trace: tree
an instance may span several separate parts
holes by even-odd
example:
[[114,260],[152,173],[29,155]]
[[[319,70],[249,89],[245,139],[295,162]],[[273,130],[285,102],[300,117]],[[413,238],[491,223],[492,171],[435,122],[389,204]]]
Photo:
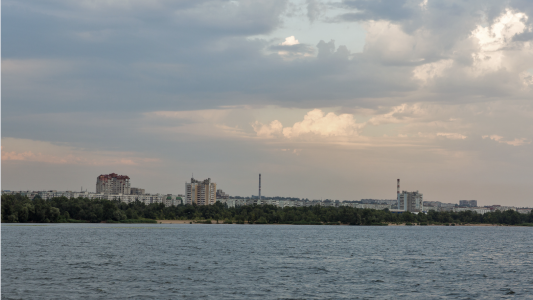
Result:
[[51,222],[56,223],[59,219],[60,214],[60,210],[58,208],[54,207],[50,207],[49,209],[48,216],[49,222]]
[[268,223],[265,217],[260,217],[256,222],[255,220],[255,224],[266,224]]
[[113,213],[113,220],[118,221],[125,220],[127,218],[126,213],[120,210],[115,210]]
[[18,222],[18,218],[17,213],[14,213],[8,216],[8,222],[10,223],[14,223]]

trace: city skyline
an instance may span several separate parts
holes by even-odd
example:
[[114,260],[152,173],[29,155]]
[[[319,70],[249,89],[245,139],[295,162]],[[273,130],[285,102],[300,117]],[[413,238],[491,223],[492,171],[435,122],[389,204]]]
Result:
[[[314,201],[356,202],[364,204],[388,203],[390,205],[397,205],[400,209],[418,212],[424,203],[428,203],[429,206],[433,206],[438,203],[438,208],[442,204],[449,208],[452,205],[460,207],[471,207],[476,208],[502,206],[500,203],[493,203],[489,205],[482,205],[478,206],[478,200],[459,200],[449,199],[446,201],[433,201],[423,200],[423,196],[418,190],[414,191],[407,191],[400,186],[400,179],[397,179],[397,186],[396,199],[371,198],[347,199],[323,198],[318,199],[314,198],[282,195],[268,196],[261,196],[261,175],[259,172],[258,191],[258,195],[253,195],[229,194],[218,188],[216,183],[209,178],[202,180],[194,179],[194,174],[191,175],[190,182],[185,183],[185,192],[170,193],[152,192],[145,192],[145,188],[139,188],[131,187],[130,178],[128,175],[120,175],[115,173],[97,175],[96,186],[96,192],[89,191],[82,186],[79,191],[71,189],[66,189],[63,191],[51,189],[37,190],[28,189],[14,190],[2,189],[2,193],[13,194],[19,193],[26,194],[31,200],[33,196],[44,192],[51,195],[46,197],[58,197],[65,194],[67,198],[87,197],[97,199],[106,198],[118,200],[121,196],[126,196],[124,201],[129,202],[139,199],[143,201],[153,201],[153,195],[161,202],[164,196],[183,197],[183,204],[211,205],[218,201],[222,201],[225,203],[223,199],[255,199],[261,201],[261,199],[269,200],[281,198],[290,199],[295,199],[299,201]],[[514,206],[503,205],[503,207],[528,208],[525,206]],[[145,197],[135,198],[138,196],[143,196]],[[219,198],[219,192],[222,198]]]
[[316,0],[151,2],[121,1],[22,1],[2,0],[2,189],[16,190],[71,189],[87,185],[91,189],[95,174],[127,174],[136,180],[132,185],[150,192],[181,193],[192,172],[199,178],[210,178],[231,195],[257,195],[257,174],[262,173],[262,194],[314,199],[395,199],[395,179],[402,178],[402,189],[424,193],[424,200],[445,202],[476,198],[480,205],[532,206],[530,189],[533,172],[533,6],[527,1],[437,1],[320,1]]

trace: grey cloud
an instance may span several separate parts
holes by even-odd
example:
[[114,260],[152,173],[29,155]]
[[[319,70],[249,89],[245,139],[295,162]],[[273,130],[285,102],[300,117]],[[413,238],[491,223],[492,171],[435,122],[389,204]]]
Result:
[[429,29],[447,39],[460,37],[471,32],[475,25],[482,21],[490,23],[500,16],[503,11],[508,8],[524,12],[530,16],[527,24],[533,24],[533,7],[529,0],[512,0],[508,1],[490,0],[471,0],[467,1],[457,0],[428,0],[426,6],[422,6],[422,0],[379,0],[375,1],[369,0],[344,0],[341,6],[347,9],[356,11],[341,14],[331,21],[344,22],[352,22],[374,20],[385,20],[400,24],[405,31],[409,33],[422,27]]
[[[243,2],[238,6],[228,1],[140,1],[128,7],[120,7],[125,1],[86,2],[66,1],[2,1],[3,59],[2,64],[2,136],[42,140],[90,150],[131,151],[162,159],[163,168],[137,170],[139,182],[145,182],[150,191],[158,192],[175,183],[177,169],[185,182],[191,170],[217,179],[221,187],[242,195],[251,184],[242,184],[242,174],[253,174],[268,165],[279,178],[280,195],[294,190],[294,184],[283,179],[288,174],[319,187],[324,177],[336,182],[353,181],[353,165],[363,166],[359,180],[371,184],[382,182],[384,173],[395,181],[397,172],[405,172],[405,161],[416,162],[418,180],[426,180],[427,174],[452,177],[461,173],[465,192],[470,189],[469,177],[477,175],[459,163],[463,153],[480,158],[479,168],[485,171],[483,180],[491,180],[496,176],[510,181],[525,180],[531,169],[531,144],[517,147],[479,138],[484,134],[498,134],[509,140],[531,137],[532,89],[519,84],[518,72],[511,67],[530,64],[532,60],[525,56],[502,68],[475,76],[466,75],[465,68],[473,65],[472,53],[480,46],[468,39],[475,26],[489,24],[508,7],[525,12],[533,19],[531,1],[430,1],[424,11],[417,1],[346,1],[343,6],[345,20],[380,20],[388,22],[363,22],[371,30],[370,23],[388,23],[398,27],[378,28],[368,35],[363,52],[355,53],[323,36],[301,45],[273,46],[271,40],[284,37],[255,38],[281,28],[285,1]],[[299,157],[278,155],[281,147],[295,149],[303,145],[258,144],[256,140],[238,140],[221,136],[209,137],[165,131],[169,128],[191,125],[192,120],[143,119],[143,113],[160,110],[186,111],[236,105],[261,106],[267,105],[313,109],[317,107],[366,108],[385,113],[401,103],[421,103],[458,106],[457,111],[434,119],[437,123],[452,117],[467,120],[459,126],[441,131],[469,136],[464,140],[451,140],[441,137],[412,146],[353,149],[349,146],[311,145]],[[25,165],[10,160],[5,166],[3,184],[22,182],[29,173],[36,183],[50,172],[78,174],[81,168],[44,165]],[[412,78],[416,66],[450,60],[450,67],[424,85]],[[271,51],[317,54],[303,59],[286,59]],[[420,125],[404,128],[410,134],[435,128],[430,121]],[[317,26],[320,12],[311,4],[308,17]],[[504,169],[510,174],[496,175],[489,170],[502,169],[500,162],[509,165]],[[529,32],[513,37],[517,42],[531,39]],[[104,172],[95,167],[83,171],[99,174]],[[173,182],[159,183],[152,179],[162,177]],[[448,168],[447,162],[455,162],[456,169]],[[183,192],[181,187],[168,192]],[[242,127],[251,124],[247,118]],[[305,174],[327,174],[320,177]]]
[[314,49],[314,48],[306,44],[298,44],[294,45],[273,45],[267,48],[272,51],[285,51],[291,53],[302,53],[313,54],[315,50]]
[[518,41],[523,41],[521,42],[528,41],[532,41],[533,39],[533,31],[527,31],[529,32],[525,32],[521,34],[519,34],[514,36],[513,40]]
[[351,9],[357,9],[358,12],[342,14],[338,18],[345,21],[383,20],[383,19],[396,21],[410,19],[415,15],[420,8],[412,1],[404,0],[381,0],[377,1],[367,0],[346,0],[342,3],[344,7]]
[[[246,2],[239,8],[228,2],[159,2],[152,7],[126,9],[98,7],[81,9],[78,4],[70,2],[35,2],[22,7],[19,2],[3,2],[3,60],[30,60],[59,61],[70,66],[61,71],[17,75],[7,71],[3,65],[3,113],[71,111],[123,111],[180,110],[208,108],[230,105],[260,105],[271,104],[300,107],[347,106],[373,107],[398,100],[384,100],[385,97],[403,97],[420,89],[419,84],[412,79],[413,68],[422,64],[447,59],[466,65],[472,64],[471,45],[459,43],[475,26],[481,17],[474,8],[486,11],[488,6],[474,2],[469,6],[460,1],[430,1],[424,17],[416,15],[420,9],[418,1],[405,1],[397,3],[359,1],[345,2],[346,6],[383,18],[393,13],[386,5],[401,6],[399,16],[388,16],[397,20],[406,34],[414,33],[404,28],[424,25],[431,29],[423,39],[417,40],[401,56],[391,43],[391,36],[385,36],[382,44],[368,41],[363,53],[350,53],[345,46],[336,47],[333,41],[320,41],[316,46],[317,57],[300,60],[285,61],[277,55],[265,55],[265,50],[278,51],[314,53],[308,45],[274,46],[268,40],[248,39],[247,35],[265,33],[281,25],[279,18],[286,2]],[[496,76],[471,80],[459,74],[445,80],[432,89],[443,95],[430,95],[431,99],[441,101],[469,101],[471,95],[505,95],[513,99],[515,86],[499,83]],[[502,72],[499,78],[516,82],[512,75]],[[402,10],[412,10],[410,19],[403,19],[408,14]],[[223,17],[226,8],[233,12]],[[494,5],[501,13],[503,5]],[[442,96],[447,93],[455,97]]]
[[307,16],[310,22],[312,23],[315,21],[326,12],[327,8],[328,7],[324,4],[323,4],[316,0],[307,0]]
[[343,45],[339,46],[337,50],[335,50],[335,43],[333,39],[326,43],[322,39],[316,46],[318,50],[318,54],[317,58],[322,60],[327,59],[332,59],[343,60],[347,61],[350,58],[351,54],[347,47]]
[[2,32],[4,43],[3,58],[40,58],[44,57],[65,58],[71,57],[100,58],[109,57],[115,60],[164,59],[173,59],[171,54],[193,48],[205,47],[214,40],[230,37],[245,37],[251,35],[268,33],[281,24],[280,15],[285,9],[286,1],[239,1],[241,2],[217,1],[168,2],[164,1],[149,2],[153,5],[142,2],[130,3],[125,7],[110,5],[106,6],[104,2],[94,2],[94,7],[85,7],[82,2],[60,1],[43,1],[24,5],[17,1],[2,2],[4,25]]

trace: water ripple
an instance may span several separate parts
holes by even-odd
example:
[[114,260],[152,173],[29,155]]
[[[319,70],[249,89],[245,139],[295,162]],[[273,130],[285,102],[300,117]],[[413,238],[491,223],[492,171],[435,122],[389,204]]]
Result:
[[531,228],[493,227],[386,227],[251,225],[163,225],[58,224],[45,226],[2,226],[2,299],[235,299],[529,299],[533,299],[533,242]]

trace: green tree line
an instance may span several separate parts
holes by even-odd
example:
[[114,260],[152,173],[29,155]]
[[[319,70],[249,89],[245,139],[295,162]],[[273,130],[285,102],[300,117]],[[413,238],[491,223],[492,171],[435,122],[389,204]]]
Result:
[[47,223],[84,221],[85,222],[130,222],[146,220],[213,220],[226,223],[287,224],[334,224],[373,225],[391,223],[446,224],[496,224],[517,225],[533,223],[533,213],[523,214],[511,210],[490,212],[482,215],[471,211],[457,212],[441,212],[431,211],[426,214],[414,214],[407,212],[398,214],[385,210],[363,209],[348,207],[324,207],[320,206],[304,207],[289,207],[281,208],[270,205],[258,205],[229,208],[219,202],[209,206],[182,205],[166,207],[162,204],[152,204],[146,205],[140,202],[128,203],[116,201],[81,198],[71,198],[61,197],[44,200],[37,197],[32,200],[20,195],[2,195],[2,222],[28,222]]

